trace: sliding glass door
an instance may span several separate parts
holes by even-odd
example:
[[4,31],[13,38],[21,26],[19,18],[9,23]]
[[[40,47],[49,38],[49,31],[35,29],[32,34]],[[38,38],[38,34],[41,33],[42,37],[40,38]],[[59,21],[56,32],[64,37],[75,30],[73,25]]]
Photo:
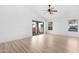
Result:
[[37,21],[33,20],[32,23],[32,35],[37,35],[45,33],[44,32],[44,22],[40,21]]

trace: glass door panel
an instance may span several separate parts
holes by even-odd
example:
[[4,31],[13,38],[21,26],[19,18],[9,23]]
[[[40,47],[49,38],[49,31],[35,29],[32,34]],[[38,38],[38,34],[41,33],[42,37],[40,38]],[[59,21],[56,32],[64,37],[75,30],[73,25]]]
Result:
[[37,23],[36,22],[32,22],[32,35],[37,35]]
[[43,34],[44,32],[44,23],[43,22],[39,22],[38,25],[38,34]]

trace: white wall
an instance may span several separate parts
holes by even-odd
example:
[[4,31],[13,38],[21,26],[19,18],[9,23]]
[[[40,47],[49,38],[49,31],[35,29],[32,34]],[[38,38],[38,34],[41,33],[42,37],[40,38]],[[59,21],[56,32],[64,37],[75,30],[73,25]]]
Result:
[[42,10],[46,10],[44,8],[48,6],[44,5],[31,5],[30,8],[32,10],[33,16],[32,20],[40,21],[44,22],[44,33],[48,32],[47,31],[47,21],[45,17],[43,17],[43,15],[41,13]]
[[0,6],[0,42],[4,42],[13,40],[20,39],[26,37],[32,36],[32,19],[36,19],[33,17],[37,17],[39,19],[44,19],[42,18],[36,13],[34,13],[34,10],[33,12],[31,8],[33,8],[33,7],[29,5],[25,6],[20,6],[22,5],[17,6],[19,5],[15,6],[17,5],[12,6],[4,5],[5,6]]
[[[50,21],[53,21],[53,30],[52,31],[48,31],[48,33],[56,34],[60,35],[64,35],[69,36],[79,37],[79,6],[75,5],[77,6],[71,5],[57,5],[56,8],[58,11],[57,13],[52,16]],[[68,20],[70,20],[71,19],[78,19],[78,32],[69,32],[68,29]]]
[[[13,40],[20,39],[26,37],[32,36],[32,20],[35,20],[44,21],[45,23],[44,29],[46,30],[44,30],[46,33],[47,29],[47,21],[45,20],[50,20],[45,18],[46,17],[45,14],[40,14],[40,13],[44,13],[40,11],[45,10],[47,9],[47,7],[44,9],[44,6],[46,6],[46,5],[42,6],[43,5],[38,6],[40,5],[37,6],[33,5],[35,6],[30,5],[24,6],[15,6],[17,5],[13,6],[7,6],[3,5],[5,6],[0,6],[0,42],[4,42]],[[79,36],[79,32],[69,32],[68,29],[68,20],[71,19],[78,19],[79,21],[79,12],[78,14],[79,10],[79,6],[72,6],[58,5],[57,7],[56,5],[56,10],[57,8],[58,12],[52,16],[50,21],[53,21],[53,31],[48,31],[48,33],[63,35],[65,35],[79,37],[78,34]],[[79,26],[79,22],[78,20],[78,24]],[[43,6],[43,10],[42,8]],[[42,16],[44,15],[44,17]]]
[[[32,34],[31,34],[31,28],[32,28],[32,25],[31,24],[32,15],[30,14],[31,12],[29,11],[29,9],[25,9],[28,8],[28,6],[0,6],[0,42],[10,41],[10,40],[15,40],[15,39],[23,38],[24,37],[32,36]],[[30,13],[29,12],[30,12]]]

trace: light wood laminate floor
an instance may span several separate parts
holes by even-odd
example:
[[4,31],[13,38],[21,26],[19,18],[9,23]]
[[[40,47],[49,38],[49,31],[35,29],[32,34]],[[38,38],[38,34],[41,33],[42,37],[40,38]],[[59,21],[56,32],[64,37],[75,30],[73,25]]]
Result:
[[70,37],[64,36],[54,35],[45,34],[41,35],[34,36],[31,38],[26,38],[19,40],[12,41],[4,43],[1,43],[0,46],[0,52],[5,53],[74,53],[79,52],[79,38]]

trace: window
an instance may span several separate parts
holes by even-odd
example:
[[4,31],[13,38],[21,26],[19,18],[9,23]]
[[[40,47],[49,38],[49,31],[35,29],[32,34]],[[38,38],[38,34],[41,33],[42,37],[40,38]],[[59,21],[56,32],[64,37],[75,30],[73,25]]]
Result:
[[48,22],[48,30],[53,30],[53,22]]
[[69,26],[68,31],[77,32],[78,32],[78,20],[76,19],[71,19],[73,20],[69,20]]

